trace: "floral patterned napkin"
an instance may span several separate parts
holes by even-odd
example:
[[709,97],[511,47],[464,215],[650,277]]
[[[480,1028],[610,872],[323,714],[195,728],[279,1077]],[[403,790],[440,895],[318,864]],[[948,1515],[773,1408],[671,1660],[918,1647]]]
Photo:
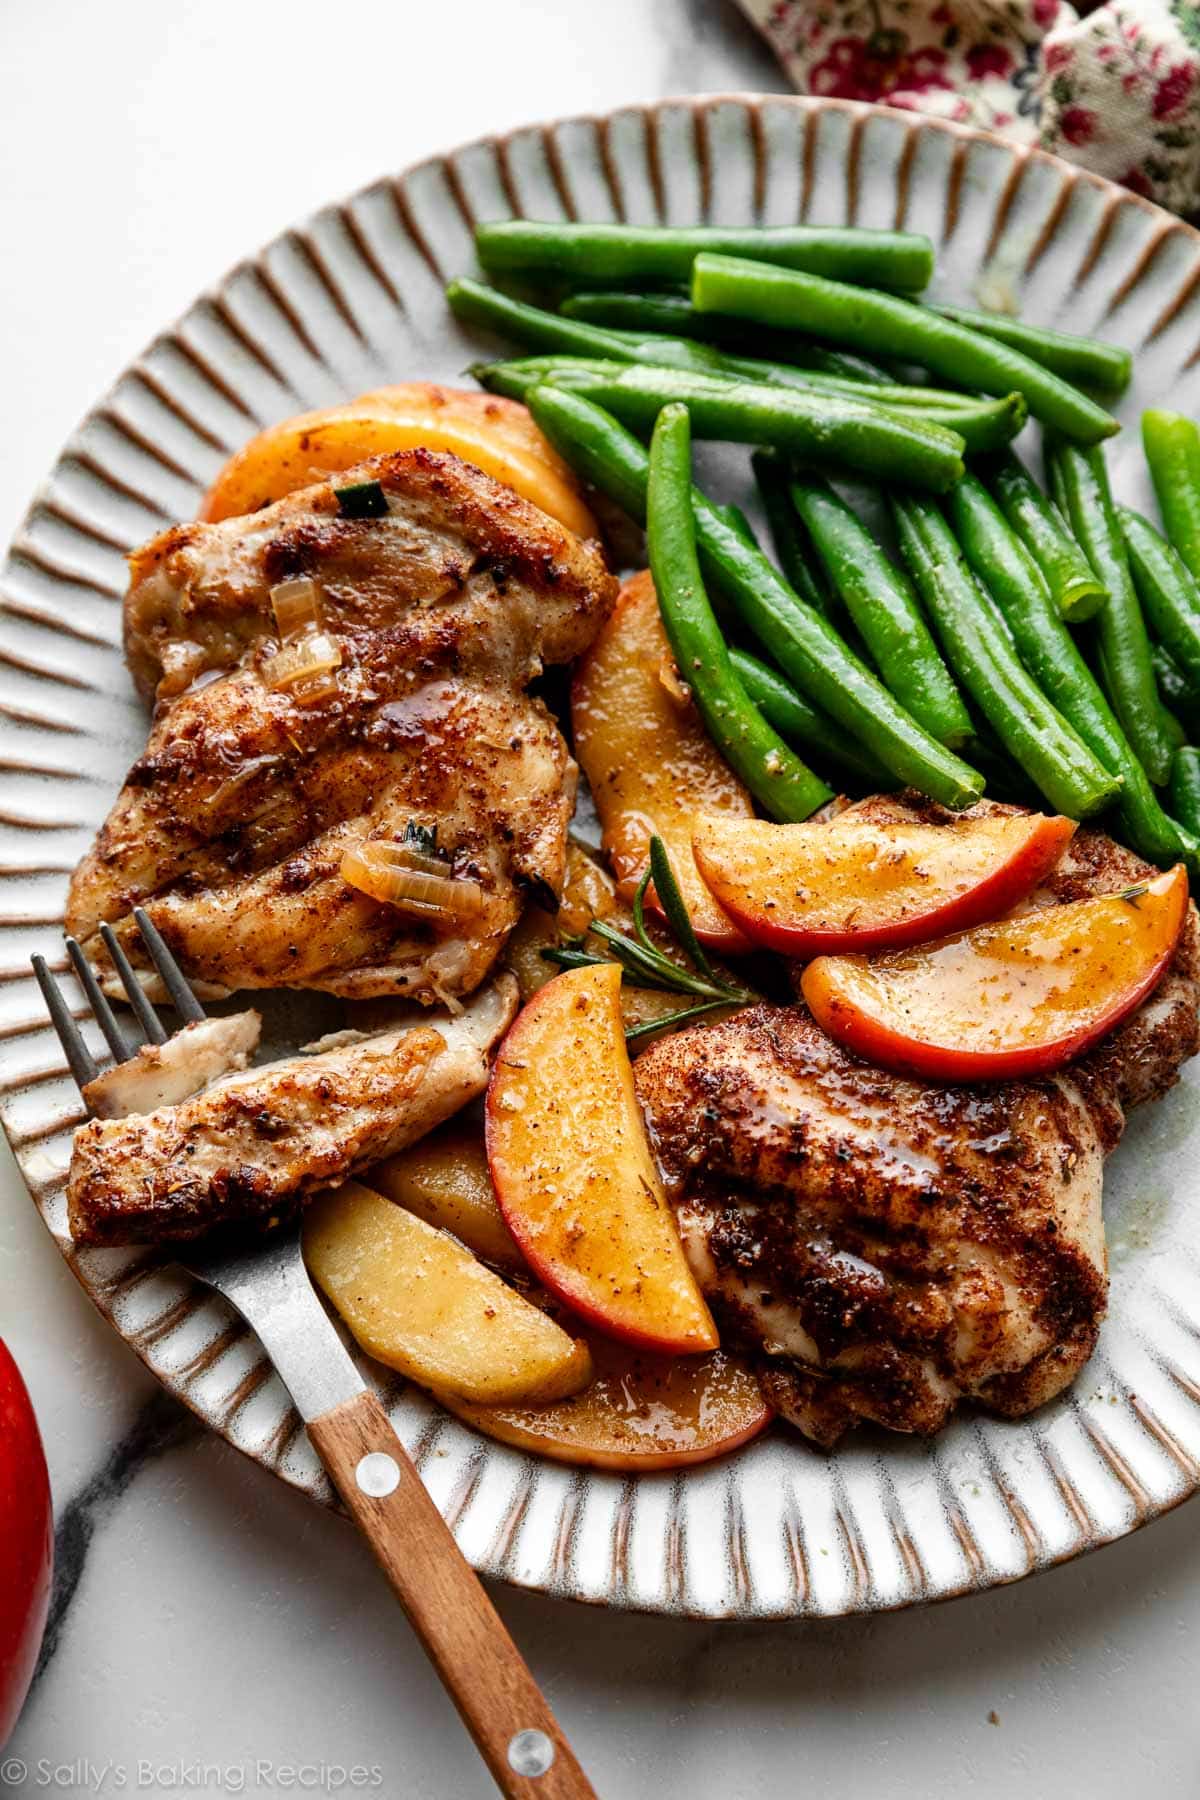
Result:
[[877,102],[984,127],[1020,142],[1034,143],[1123,184],[1174,211],[1190,215],[1200,210],[1200,6],[1189,0],[1108,0],[1082,17],[1066,0],[737,0],[771,45],[797,88],[804,93]]

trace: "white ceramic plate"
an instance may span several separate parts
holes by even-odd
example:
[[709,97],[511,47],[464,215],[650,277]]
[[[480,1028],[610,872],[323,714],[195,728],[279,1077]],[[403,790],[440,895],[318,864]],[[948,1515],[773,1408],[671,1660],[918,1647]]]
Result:
[[[238,1448],[327,1505],[332,1495],[287,1395],[254,1338],[223,1302],[147,1252],[75,1252],[65,1234],[63,1183],[78,1103],[28,969],[35,948],[58,958],[65,883],[146,736],[119,648],[124,552],[171,520],[189,516],[221,461],[261,425],[396,379],[458,376],[473,352],[441,300],[444,280],[471,267],[473,221],[507,215],[727,222],[849,221],[927,231],[938,247],[937,295],[966,302],[1004,286],[1031,320],[1099,332],[1137,349],[1137,373],[1110,462],[1124,497],[1147,503],[1135,420],[1155,400],[1200,411],[1200,236],[1129,193],[1044,155],[950,125],[842,102],[722,96],[537,126],[436,157],[318,214],[238,267],[147,349],[73,436],[31,509],[0,576],[0,1026],[3,1120],[42,1218],[96,1304],[167,1387]],[[1192,1494],[1200,1479],[1200,1084],[1194,1064],[1178,1090],[1135,1120],[1108,1170],[1105,1208],[1113,1278],[1111,1309],[1097,1353],[1071,1393],[1026,1422],[963,1416],[931,1444],[863,1431],[827,1459],[781,1431],[714,1466],[635,1479],[563,1468],[481,1440],[387,1372],[364,1364],[467,1555],[483,1572],[578,1600],[711,1617],[846,1613],[899,1606],[1010,1581],[1122,1535]],[[308,1001],[276,1008],[275,1039],[298,1041]]]

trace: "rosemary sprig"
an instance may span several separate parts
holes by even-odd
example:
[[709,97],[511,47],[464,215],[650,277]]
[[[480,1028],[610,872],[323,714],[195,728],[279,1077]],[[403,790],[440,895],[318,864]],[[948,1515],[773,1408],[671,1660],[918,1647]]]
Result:
[[731,999],[711,1001],[664,1015],[656,1019],[650,1019],[628,1029],[625,1033],[626,1044],[631,1044],[654,1036],[663,1031],[676,1028],[708,1014],[741,1004]]
[[[697,937],[669,860],[664,841],[655,835],[650,842],[648,876],[654,881],[656,893],[675,939],[700,973],[720,987],[725,986],[718,979]],[[639,916],[647,884],[644,876],[639,886]]]
[[[633,937],[600,920],[593,920],[588,930],[605,944],[610,956],[598,955],[581,947],[584,940],[543,950],[541,954],[561,968],[578,968],[616,960],[624,973],[638,985],[699,998],[701,1003],[632,1028],[625,1036],[631,1042],[724,1007],[751,1004],[757,996],[718,974],[697,939],[662,839],[656,836],[651,839],[649,864],[639,883],[632,903]],[[674,941],[693,965],[690,969],[663,952],[650,939],[645,922],[645,896],[652,880]]]

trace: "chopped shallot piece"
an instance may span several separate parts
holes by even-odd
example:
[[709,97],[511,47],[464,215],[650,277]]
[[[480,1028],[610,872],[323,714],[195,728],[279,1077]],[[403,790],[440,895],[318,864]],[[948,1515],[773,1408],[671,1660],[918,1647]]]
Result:
[[456,877],[446,872],[450,866],[406,844],[390,840],[378,840],[356,845],[344,853],[340,866],[343,879],[375,900],[430,917],[441,917],[453,923],[482,913],[487,895],[481,884],[469,878]]
[[[309,703],[334,687],[330,679],[332,673],[342,662],[342,651],[335,639],[325,632],[309,632],[297,640],[287,643],[264,662],[262,672],[267,686],[273,690],[290,689],[302,703]],[[324,691],[320,695],[312,690],[317,678],[324,678]]]
[[319,632],[323,626],[320,592],[315,582],[307,578],[296,578],[273,585],[270,590],[270,601],[281,641],[287,642],[310,631]]

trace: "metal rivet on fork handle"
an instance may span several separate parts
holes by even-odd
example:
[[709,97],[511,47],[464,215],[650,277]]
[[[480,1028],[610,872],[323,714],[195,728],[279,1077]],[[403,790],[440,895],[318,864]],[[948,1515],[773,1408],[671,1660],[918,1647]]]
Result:
[[548,1772],[555,1760],[555,1747],[548,1735],[537,1729],[524,1729],[516,1733],[509,1742],[507,1754],[509,1763],[516,1774],[536,1778]]
[[355,1467],[356,1484],[362,1492],[373,1498],[383,1498],[395,1491],[400,1482],[400,1469],[394,1458],[385,1452],[373,1452],[363,1456]]

